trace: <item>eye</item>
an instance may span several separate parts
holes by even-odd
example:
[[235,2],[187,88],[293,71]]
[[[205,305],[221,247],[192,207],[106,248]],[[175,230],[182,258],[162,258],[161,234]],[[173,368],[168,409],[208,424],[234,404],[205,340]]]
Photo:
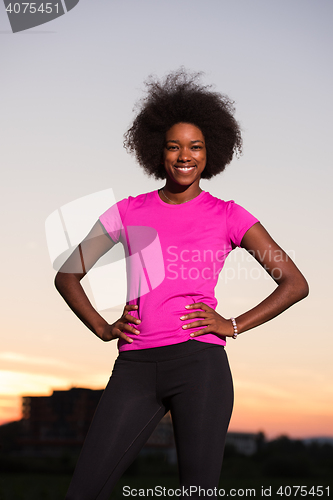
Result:
[[178,149],[178,146],[176,145],[169,145],[168,147],[167,145],[167,150],[169,150],[173,151]]

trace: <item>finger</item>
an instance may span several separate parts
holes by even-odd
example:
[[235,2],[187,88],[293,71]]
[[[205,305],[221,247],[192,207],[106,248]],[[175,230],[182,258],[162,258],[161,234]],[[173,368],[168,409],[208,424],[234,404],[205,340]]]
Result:
[[124,315],[127,311],[136,310],[138,309],[138,305],[126,305],[124,308],[123,313]]
[[193,338],[210,332],[210,329],[204,328],[206,329],[202,329],[197,331],[190,334],[190,337]]
[[126,323],[124,323],[121,329],[121,331],[125,331],[131,333],[133,333],[137,335],[140,334],[140,331]]
[[191,304],[185,306],[186,309],[190,309],[197,308],[203,309],[205,311],[211,310],[211,308],[206,304],[202,302],[197,303]]
[[131,323],[140,324],[141,322],[141,320],[132,316],[133,315],[127,314],[122,318],[122,322],[124,320],[127,322]]
[[133,341],[133,339],[132,339],[125,334],[124,332],[120,332],[119,338],[121,338],[127,342],[130,343],[134,342]]
[[207,327],[209,326],[209,322],[208,324],[207,320],[200,320],[192,323],[190,323],[183,325],[182,326],[183,329],[193,328],[200,327],[204,326]]
[[133,339],[132,339],[126,335],[126,333],[122,331],[122,325],[120,325],[113,330],[111,339],[121,338],[127,342],[132,343],[133,341]]
[[207,314],[206,312],[196,311],[198,312],[191,313],[180,317],[181,320],[184,320],[198,318],[198,317],[207,318]]

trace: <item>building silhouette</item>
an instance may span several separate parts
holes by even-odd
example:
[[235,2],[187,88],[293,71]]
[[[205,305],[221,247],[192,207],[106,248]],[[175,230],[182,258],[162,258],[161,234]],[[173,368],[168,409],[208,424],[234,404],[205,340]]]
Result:
[[[51,396],[25,396],[22,400],[22,429],[18,442],[26,454],[30,454],[42,456],[60,456],[65,452],[79,453],[103,390],[94,390],[83,388],[72,388],[64,391],[54,390]],[[176,463],[176,451],[171,416],[167,413],[153,432],[143,450],[143,454],[164,452],[170,463]],[[226,444],[230,446],[238,453],[246,455],[252,455],[257,451],[259,434],[228,432]]]
[[22,431],[18,442],[28,451],[44,455],[58,455],[62,453],[64,449],[71,449],[78,452],[82,445],[100,398],[103,392],[102,390],[94,390],[82,388],[72,388],[68,390],[61,391],[55,390],[51,396],[35,397],[27,396],[22,398]]

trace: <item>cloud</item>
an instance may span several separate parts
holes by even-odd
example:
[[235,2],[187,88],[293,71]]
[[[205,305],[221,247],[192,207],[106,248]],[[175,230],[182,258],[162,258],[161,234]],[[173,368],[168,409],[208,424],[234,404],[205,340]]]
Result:
[[4,352],[0,354],[0,361],[4,363],[10,363],[11,366],[18,365],[42,366],[49,367],[55,367],[65,369],[69,369],[72,365],[63,361],[47,357],[38,357],[19,353],[13,352]]
[[66,378],[47,375],[42,375],[27,373],[16,372],[14,371],[0,370],[0,379],[1,395],[26,395],[49,394],[51,393],[53,388],[68,388],[68,382]]

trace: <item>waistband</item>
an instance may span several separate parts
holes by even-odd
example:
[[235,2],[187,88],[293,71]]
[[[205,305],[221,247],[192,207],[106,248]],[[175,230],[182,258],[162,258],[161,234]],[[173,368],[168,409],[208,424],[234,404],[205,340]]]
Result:
[[225,350],[223,345],[213,344],[196,341],[194,339],[184,342],[165,346],[129,351],[124,351],[120,352],[118,358],[122,360],[141,362],[147,362],[166,361],[183,357],[193,354],[200,351],[213,348],[221,349]]

